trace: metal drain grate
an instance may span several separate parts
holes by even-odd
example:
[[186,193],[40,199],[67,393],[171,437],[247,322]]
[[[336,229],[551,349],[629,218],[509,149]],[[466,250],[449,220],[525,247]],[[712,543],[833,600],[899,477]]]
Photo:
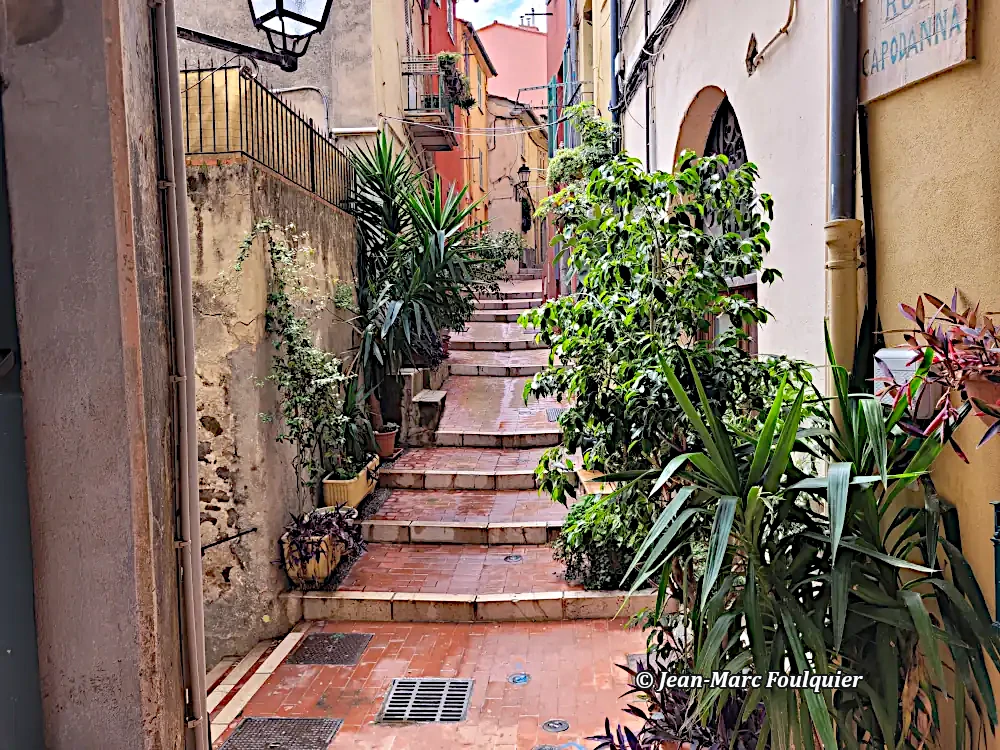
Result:
[[437,678],[395,678],[393,682],[382,710],[380,721],[384,723],[401,722],[457,722],[465,720],[472,692],[473,680]]
[[288,664],[353,665],[358,663],[361,655],[367,647],[374,635],[366,633],[318,633],[306,636],[285,662]]
[[546,414],[548,422],[557,422],[560,415],[565,411],[565,407],[550,407],[546,409]]
[[245,718],[219,750],[326,750],[342,725],[341,719]]

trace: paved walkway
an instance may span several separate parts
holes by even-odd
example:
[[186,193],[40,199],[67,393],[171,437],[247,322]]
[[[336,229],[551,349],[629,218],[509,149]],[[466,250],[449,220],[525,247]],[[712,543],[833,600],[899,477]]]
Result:
[[[620,717],[620,696],[627,688],[622,671],[615,668],[631,654],[644,652],[644,633],[624,630],[624,616],[649,603],[649,595],[631,600],[624,610],[621,594],[588,592],[568,582],[548,543],[557,536],[567,510],[537,492],[534,470],[545,447],[559,442],[558,425],[550,419],[559,405],[549,399],[525,404],[521,393],[529,376],[545,367],[549,354],[530,332],[511,322],[473,322],[466,333],[453,335],[445,408],[432,447],[408,450],[380,476],[380,484],[393,490],[380,510],[362,525],[370,546],[334,593],[316,592],[288,599],[307,619],[281,642],[245,659],[244,675],[216,696],[212,722],[217,736],[228,737],[244,717],[325,718],[344,721],[329,748],[533,750],[540,747],[591,748],[585,738],[602,730],[605,716]],[[418,677],[473,679],[467,717],[456,723],[381,723],[381,712],[394,679]],[[364,633],[373,637],[355,665],[290,664],[285,659],[306,635]],[[542,282],[521,280],[503,285],[499,299],[477,301],[479,310],[502,314],[538,304]],[[549,720],[560,720],[569,726],[555,733],[544,728]]]

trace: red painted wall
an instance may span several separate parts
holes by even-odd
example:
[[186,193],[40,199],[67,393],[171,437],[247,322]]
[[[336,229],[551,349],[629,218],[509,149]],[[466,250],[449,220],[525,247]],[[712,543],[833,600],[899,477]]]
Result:
[[[461,52],[458,48],[458,41],[461,37],[458,22],[456,0],[427,0],[427,53],[434,55],[444,51]],[[445,188],[452,184],[459,188],[464,185],[463,137],[458,135],[459,145],[456,150],[434,153],[434,164],[436,173],[441,176]],[[464,113],[456,108],[455,121],[456,130],[465,128]],[[450,2],[452,11],[454,38],[448,33],[448,6]]]

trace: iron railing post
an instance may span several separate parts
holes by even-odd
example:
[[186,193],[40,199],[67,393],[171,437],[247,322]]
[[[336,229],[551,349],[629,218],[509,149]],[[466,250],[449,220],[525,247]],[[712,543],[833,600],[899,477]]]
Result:
[[316,176],[315,153],[315,143],[314,139],[315,135],[315,131],[312,117],[309,120],[309,153],[310,179],[311,191],[315,193],[316,191]]

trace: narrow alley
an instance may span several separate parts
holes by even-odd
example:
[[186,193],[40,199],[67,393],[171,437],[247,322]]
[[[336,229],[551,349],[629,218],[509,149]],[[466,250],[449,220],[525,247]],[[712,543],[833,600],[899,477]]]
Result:
[[[380,484],[392,492],[373,517],[362,522],[369,547],[336,591],[299,594],[304,619],[282,642],[265,642],[238,662],[231,659],[209,676],[209,704],[216,747],[235,734],[250,738],[260,718],[311,718],[320,737],[334,736],[331,748],[528,750],[592,747],[585,737],[601,731],[605,717],[620,714],[619,696],[628,689],[624,673],[615,666],[646,649],[642,630],[625,630],[626,619],[614,619],[623,601],[617,592],[588,592],[566,582],[548,543],[557,536],[566,509],[536,492],[534,471],[543,448],[558,443],[557,402],[522,400],[524,382],[545,365],[549,353],[516,323],[518,312],[541,303],[541,279],[521,278],[503,285],[499,299],[478,300],[474,322],[452,338],[444,408],[434,447],[410,449],[380,474]],[[626,614],[650,603],[648,594],[629,601]],[[386,703],[395,681],[431,678],[421,685],[395,682],[396,702]]]

